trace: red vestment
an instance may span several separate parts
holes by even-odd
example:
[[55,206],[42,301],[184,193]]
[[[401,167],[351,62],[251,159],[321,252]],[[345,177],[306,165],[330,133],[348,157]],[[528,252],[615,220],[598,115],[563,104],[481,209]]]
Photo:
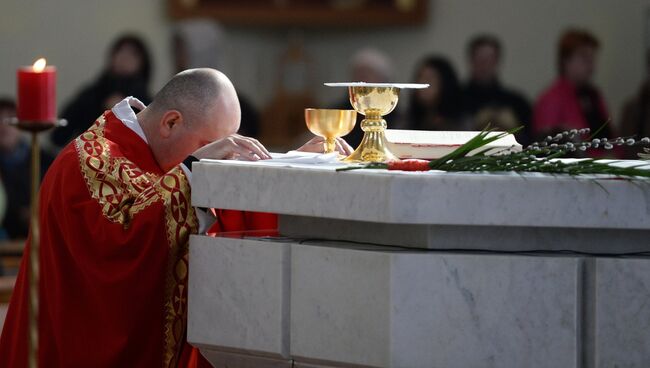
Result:
[[[187,257],[189,235],[197,231],[198,223],[190,201],[190,185],[180,165],[166,173],[161,170],[146,143],[108,110],[84,133],[61,152],[44,178],[40,193],[40,241],[39,367],[211,367],[185,339],[188,268]],[[0,341],[0,367],[26,367],[27,353],[28,280],[26,272],[26,256],[23,260]],[[221,231],[246,230],[248,215],[238,211],[228,211],[219,222],[229,224],[228,216],[234,217],[239,225],[219,227]],[[264,226],[275,226],[273,215]]]

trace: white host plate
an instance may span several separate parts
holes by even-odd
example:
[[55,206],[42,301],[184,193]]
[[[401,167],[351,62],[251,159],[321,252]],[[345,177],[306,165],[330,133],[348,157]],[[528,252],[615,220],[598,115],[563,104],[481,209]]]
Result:
[[403,83],[377,83],[355,82],[343,82],[339,83],[324,83],[325,86],[334,87],[394,87],[402,89],[421,89],[428,88],[429,84]]

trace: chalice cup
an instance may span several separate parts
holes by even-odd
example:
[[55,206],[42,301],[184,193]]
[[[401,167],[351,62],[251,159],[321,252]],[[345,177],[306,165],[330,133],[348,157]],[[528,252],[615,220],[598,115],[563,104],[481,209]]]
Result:
[[319,109],[307,108],[305,111],[305,119],[308,129],[314,134],[324,138],[324,153],[336,152],[336,139],[350,133],[355,126],[357,113],[355,110]]

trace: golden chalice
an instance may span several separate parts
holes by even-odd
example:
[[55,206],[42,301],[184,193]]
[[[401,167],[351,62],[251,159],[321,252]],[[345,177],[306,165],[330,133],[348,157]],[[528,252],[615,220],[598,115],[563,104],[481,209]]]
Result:
[[428,84],[396,84],[380,83],[374,84],[358,82],[354,83],[324,83],[328,86],[339,87],[348,87],[350,101],[354,109],[365,116],[360,125],[364,132],[364,136],[359,146],[345,161],[350,162],[383,162],[397,158],[387,147],[385,135],[387,124],[383,117],[394,110],[399,99],[400,90],[404,88],[427,88]]
[[350,133],[356,124],[356,118],[357,112],[354,110],[320,109],[307,108],[305,111],[305,118],[307,127],[312,133],[325,139],[324,146],[324,153],[336,152],[336,138],[344,136]]

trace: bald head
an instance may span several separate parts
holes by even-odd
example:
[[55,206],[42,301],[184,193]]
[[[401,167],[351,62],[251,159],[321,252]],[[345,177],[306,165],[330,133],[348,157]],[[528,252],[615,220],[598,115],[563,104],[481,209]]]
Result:
[[228,89],[235,90],[229,79],[222,73],[216,70],[207,68],[187,70],[176,74],[155,96],[149,107],[152,111],[157,113],[172,109],[177,110],[184,114],[189,118],[195,118],[207,113],[218,101],[221,92],[229,93]]
[[180,163],[187,156],[204,145],[237,132],[240,122],[240,106],[234,87],[228,78],[222,73],[213,69],[202,68],[187,70],[177,74],[156,94],[152,103],[138,115],[138,120],[144,131],[150,146],[161,168],[167,169]]

